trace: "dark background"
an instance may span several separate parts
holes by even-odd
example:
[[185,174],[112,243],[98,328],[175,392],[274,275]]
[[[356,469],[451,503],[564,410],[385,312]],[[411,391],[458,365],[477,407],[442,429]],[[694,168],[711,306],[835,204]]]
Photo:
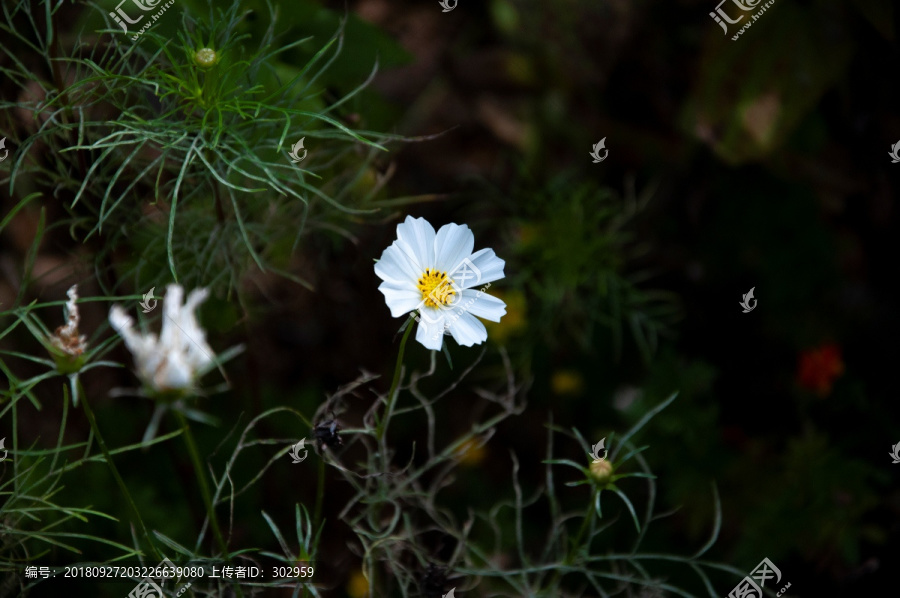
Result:
[[[889,0],[851,2],[778,0],[735,42],[709,16],[715,1],[462,1],[447,14],[434,2],[302,2],[278,3],[287,38],[330,35],[345,8],[350,12],[344,52],[322,83],[335,98],[360,84],[378,57],[381,67],[371,86],[340,115],[362,129],[438,137],[396,144],[372,166],[371,179],[390,170],[389,196],[430,199],[345,223],[354,239],[314,230],[290,264],[317,288],[314,293],[277,277],[258,277],[252,309],[235,315],[232,325],[210,323],[228,300],[219,292],[205,316],[216,350],[243,341],[249,350],[228,368],[236,391],[207,401],[208,408],[227,421],[222,429],[198,429],[201,444],[211,448],[237,419],[286,402],[311,415],[323,398],[365,370],[384,374],[378,386],[386,391],[395,356],[399,321],[389,318],[372,266],[405,215],[424,216],[435,225],[466,222],[476,234],[476,248],[491,247],[506,261],[507,278],[491,286],[510,306],[500,326],[489,326],[489,352],[505,346],[521,379],[532,381],[526,414],[506,422],[449,493],[460,504],[486,509],[492,496],[509,494],[509,449],[519,456],[523,485],[536,489],[543,477],[544,422],[579,428],[591,442],[627,427],[675,390],[680,397],[638,437],[659,480],[661,510],[680,509],[653,528],[647,547],[689,553],[706,541],[713,516],[710,483],[717,485],[724,519],[721,536],[708,557],[748,571],[768,556],[799,596],[873,596],[894,585],[900,494],[888,452],[900,439],[895,394],[898,251],[897,179],[900,167],[886,154],[899,139],[897,16]],[[147,525],[187,535],[203,506],[190,490],[190,466],[182,453],[160,447],[151,466],[142,453],[122,457],[130,486],[146,507]],[[279,463],[239,507],[234,543],[261,546],[273,541],[257,515],[261,508],[290,525],[294,503],[314,500],[314,475]],[[135,383],[127,369],[85,378],[110,445],[135,443],[151,411],[146,400],[125,413],[104,390]],[[45,276],[33,282],[35,296],[56,301],[74,281],[90,294],[89,276],[73,265],[80,246],[60,229],[41,246]],[[324,517],[331,522],[321,549],[336,580],[349,579],[358,564],[344,549],[352,534],[335,522],[343,493],[337,482],[330,486]],[[111,513],[119,510],[107,471],[96,464],[70,492]],[[35,213],[23,213],[21,223],[0,235],[2,266],[14,267],[26,254]],[[466,430],[474,395],[460,392],[440,423],[447,434]],[[50,399],[18,433],[53,439],[58,415]],[[647,202],[619,226],[611,223],[635,193]],[[456,370],[481,353],[450,343]],[[594,165],[587,153],[604,137],[609,159]],[[418,429],[393,428],[397,446],[421,437]],[[87,329],[103,324],[105,306],[82,314]],[[428,365],[426,351],[414,343],[407,348],[410,364]],[[738,304],[752,286],[759,305],[745,315]],[[102,523],[93,532],[127,542],[120,529]],[[0,298],[9,306],[18,289],[0,279]],[[70,435],[84,437],[88,424],[74,413]],[[358,424],[362,403],[341,416],[346,425]],[[715,587],[723,596],[737,581],[724,576]],[[531,521],[529,533],[539,537],[542,521]],[[3,212],[13,205],[4,184]],[[71,7],[75,19],[91,9]],[[122,347],[114,358],[131,363]],[[579,460],[574,445],[561,451]],[[198,3],[179,0],[179,10]]]

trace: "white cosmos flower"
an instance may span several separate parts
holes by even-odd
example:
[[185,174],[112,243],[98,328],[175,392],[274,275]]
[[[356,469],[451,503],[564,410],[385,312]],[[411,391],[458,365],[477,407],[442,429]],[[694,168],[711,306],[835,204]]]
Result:
[[138,375],[149,388],[161,392],[190,389],[195,381],[214,365],[213,351],[206,342],[204,330],[199,326],[194,311],[209,295],[205,288],[195,289],[189,294],[186,302],[182,305],[184,291],[180,285],[170,284],[164,299],[164,315],[159,340],[154,333],[143,335],[133,330],[134,322],[119,305],[112,306],[109,316],[110,324],[124,340],[127,347],[133,355]]
[[397,239],[384,252],[375,266],[375,272],[384,281],[379,287],[394,318],[418,309],[420,317],[415,339],[429,349],[440,350],[445,330],[461,345],[468,346],[482,343],[488,336],[484,326],[475,316],[498,323],[506,312],[506,306],[504,302],[483,292],[491,282],[504,278],[504,260],[498,258],[492,249],[486,248],[473,253],[474,235],[466,225],[446,224],[436,234],[434,229],[425,219],[408,217],[397,228]]

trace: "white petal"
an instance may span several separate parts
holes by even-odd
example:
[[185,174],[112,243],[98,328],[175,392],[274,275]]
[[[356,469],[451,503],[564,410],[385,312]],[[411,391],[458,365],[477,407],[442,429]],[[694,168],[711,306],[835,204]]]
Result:
[[480,321],[470,314],[466,312],[461,312],[458,314],[454,314],[454,318],[459,314],[458,318],[452,321],[448,317],[449,330],[454,339],[462,346],[471,346],[475,344],[480,344],[487,339],[487,332],[484,326]]
[[164,305],[162,327],[160,337],[160,348],[164,351],[170,351],[183,345],[183,335],[180,325],[183,296],[183,288],[177,284],[168,284],[164,301]]
[[467,289],[462,291],[460,307],[477,317],[495,322],[499,322],[502,316],[506,314],[506,304],[501,300],[486,293],[479,290]]
[[198,306],[207,299],[209,294],[208,289],[204,288],[196,288],[189,294],[184,306],[184,310],[193,318],[194,313]]
[[181,314],[182,331],[186,338],[184,347],[188,364],[195,373],[206,368],[213,360],[213,351],[207,342],[205,332],[200,326],[196,317],[195,311],[198,307],[208,296],[208,290],[203,287],[192,291],[189,295]]
[[443,312],[432,308],[423,307],[420,311],[419,318],[419,322],[416,333],[416,340],[429,349],[434,350],[440,350],[442,346],[445,326]]
[[[464,289],[480,286],[504,278],[503,270],[505,265],[505,261],[497,257],[492,249],[485,248],[471,255],[468,259],[468,263],[460,267],[452,276],[456,284]],[[465,269],[464,276],[459,275]]]
[[415,268],[419,271],[416,276],[420,275],[425,269],[434,267],[435,259],[434,244],[435,232],[432,226],[423,218],[416,219],[408,215],[405,221],[397,226],[398,248],[410,258]]
[[152,380],[153,386],[159,390],[168,390],[188,388],[192,382],[193,374],[193,370],[189,364],[184,360],[182,355],[175,353],[168,355],[164,364],[153,373]]
[[412,311],[420,307],[423,302],[421,292],[412,284],[397,284],[385,282],[379,286],[379,290],[384,294],[386,303],[390,310],[393,317],[399,317]]
[[138,344],[136,337],[138,336],[133,330],[133,321],[131,317],[127,315],[119,305],[113,305],[110,310],[109,315],[109,320],[112,327],[125,341],[130,350],[133,344]]
[[188,347],[185,355],[187,363],[191,368],[194,374],[207,370],[209,365],[214,362],[214,353],[211,348],[207,343],[204,336],[190,336],[189,339],[191,343]]
[[160,389],[171,388],[184,388],[199,371],[207,369],[208,365],[213,362],[214,353],[206,340],[205,333],[197,321],[195,310],[208,296],[208,290],[201,288],[193,290],[189,295],[186,302],[182,305],[183,289],[179,284],[168,285],[164,303],[164,315],[158,351],[160,355],[152,360],[148,360],[142,369],[156,387]]
[[164,355],[158,348],[156,336],[152,334],[142,336],[133,330],[133,321],[120,306],[114,305],[110,311],[109,318],[112,326],[124,340],[134,359],[136,373],[141,380],[154,387],[153,378]]
[[383,280],[393,282],[415,282],[423,272],[424,268],[420,269],[414,260],[414,256],[410,257],[411,250],[407,247],[406,253],[401,249],[396,241],[392,245],[385,249],[380,259],[375,265],[375,269],[376,275]]
[[132,353],[136,360],[143,359],[148,352],[152,352],[156,344],[156,340],[155,335],[149,335],[145,337],[134,331],[132,318],[126,314],[124,310],[118,305],[113,305],[109,314],[109,320],[114,330],[123,338],[128,349]]
[[464,259],[470,256],[474,247],[474,236],[468,226],[451,223],[440,228],[435,239],[435,248],[436,260],[434,265],[439,271],[449,273],[458,268]]
[[161,368],[163,362],[167,360],[168,356],[161,351],[153,350],[139,356],[135,355],[135,362],[138,377],[148,385],[154,388],[159,388],[155,382],[154,377]]

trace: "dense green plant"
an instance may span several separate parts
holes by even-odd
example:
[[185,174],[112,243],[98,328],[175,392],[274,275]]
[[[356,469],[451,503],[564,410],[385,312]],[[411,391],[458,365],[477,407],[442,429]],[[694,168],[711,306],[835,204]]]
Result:
[[[741,574],[737,569],[700,559],[714,543],[720,527],[720,514],[716,495],[716,522],[710,540],[692,556],[650,553],[638,550],[651,522],[661,516],[655,512],[656,484],[648,463],[640,454],[649,447],[636,447],[629,441],[649,420],[675,400],[675,394],[651,410],[631,429],[625,432],[610,455],[610,476],[599,476],[586,464],[554,457],[554,435],[564,433],[588,456],[591,448],[576,428],[570,433],[556,426],[549,426],[545,485],[526,498],[518,479],[519,461],[512,452],[512,496],[498,501],[488,512],[468,512],[462,521],[450,506],[440,504],[439,493],[450,484],[464,448],[486,444],[501,421],[524,412],[523,386],[516,383],[507,358],[503,355],[507,376],[506,387],[493,392],[482,388],[477,394],[497,412],[482,422],[474,422],[470,431],[437,448],[436,403],[461,383],[471,367],[449,388],[428,397],[419,386],[436,369],[436,353],[432,353],[431,369],[424,373],[412,373],[407,384],[396,377],[389,393],[378,398],[390,415],[397,391],[404,389],[416,400],[406,407],[393,409],[394,416],[419,417],[416,426],[426,430],[426,458],[421,466],[413,460],[406,464],[389,462],[393,451],[383,439],[376,409],[369,410],[366,428],[352,431],[368,455],[354,469],[337,462],[345,480],[352,484],[357,494],[343,511],[358,537],[366,575],[378,596],[389,591],[405,596],[439,596],[455,586],[469,594],[511,596],[580,596],[592,591],[601,596],[644,588],[661,589],[683,597],[695,595],[654,575],[649,567],[655,562],[678,563],[693,569],[711,596],[717,595],[702,566]],[[638,533],[630,551],[611,553],[603,550],[601,538],[620,518],[604,520],[600,503],[604,490],[616,494],[623,501]],[[628,478],[645,478],[650,492],[641,518],[619,481]],[[563,505],[573,503],[570,491],[559,487],[560,465],[575,468],[582,478],[567,482],[566,487],[589,486],[589,496],[580,493],[580,506],[567,510]],[[543,507],[550,511],[550,524],[532,549],[524,523]],[[439,534],[452,548],[452,556],[445,562],[438,562],[424,540],[428,534]],[[639,471],[622,472],[633,458]],[[503,529],[514,529],[513,535],[504,534]],[[335,408],[331,401],[322,408]]]
[[[328,213],[359,214],[372,210],[369,203],[379,187],[349,193],[372,160],[371,152],[385,149],[376,140],[387,136],[353,130],[341,122],[341,109],[367,82],[336,101],[327,101],[316,81],[342,51],[342,29],[301,68],[279,61],[279,56],[297,46],[313,43],[311,38],[276,45],[275,10],[269,5],[271,25],[258,40],[251,39],[239,1],[210,12],[209,20],[196,20],[188,11],[164,13],[160,21],[183,21],[173,38],[148,29],[135,42],[111,24],[112,35],[82,34],[63,47],[58,21],[64,2],[25,3],[5,7],[0,27],[14,43],[4,45],[12,67],[2,69],[19,90],[15,101],[2,100],[0,108],[7,117],[3,130],[15,131],[12,115],[17,110],[25,124],[24,134],[9,137],[17,147],[10,168],[10,193],[37,190],[60,199],[69,216],[70,234],[85,242],[94,241],[101,284],[110,281],[110,273],[99,267],[123,248],[134,256],[120,266],[140,283],[165,265],[174,280],[235,288],[249,267],[275,271],[303,284],[303,279],[283,269],[310,225],[335,227]],[[302,137],[310,148],[309,157],[297,165],[288,160],[287,149]],[[12,47],[30,49],[30,55],[12,51]]]
[[[483,415],[464,433],[444,443],[438,443],[437,413],[447,409],[446,401],[483,359],[475,359],[452,384],[434,393],[423,390],[438,368],[437,352],[432,352],[428,371],[408,373],[404,363],[405,345],[413,327],[408,325],[402,339],[392,382],[389,392],[376,394],[359,427],[340,431],[344,447],[322,447],[316,504],[311,513],[306,505],[295,505],[296,542],[288,541],[268,513],[259,513],[281,548],[281,553],[227,543],[233,532],[228,525],[220,530],[216,515],[255,485],[289,449],[289,439],[255,436],[255,429],[262,420],[293,415],[303,429],[346,411],[346,399],[371,386],[375,376],[366,375],[333,394],[310,419],[291,407],[272,408],[251,419],[233,444],[231,455],[221,467],[209,467],[212,480],[209,491],[189,423],[180,416],[180,429],[147,442],[120,447],[107,447],[82,388],[82,405],[93,432],[86,442],[61,445],[69,407],[68,385],[62,385],[63,417],[58,441],[54,449],[21,448],[13,435],[13,478],[3,484],[7,498],[0,515],[13,542],[5,543],[1,565],[8,569],[47,554],[36,547],[45,542],[77,553],[78,547],[61,540],[68,537],[108,543],[119,551],[117,557],[164,554],[177,563],[224,559],[232,561],[267,556],[288,564],[319,559],[318,543],[325,524],[322,518],[326,466],[339,474],[354,492],[339,516],[358,539],[354,545],[374,594],[416,595],[422,592],[423,574],[431,572],[430,584],[445,591],[456,584],[493,595],[579,596],[589,588],[602,596],[631,587],[660,588],[681,596],[694,595],[650,572],[653,562],[682,563],[695,571],[711,595],[716,595],[701,565],[740,574],[736,569],[701,560],[719,532],[718,505],[714,535],[693,557],[638,551],[655,513],[655,480],[642,453],[649,447],[637,447],[630,441],[647,422],[675,399],[674,395],[650,411],[618,440],[611,436],[614,446],[604,473],[570,459],[555,459],[554,436],[563,432],[587,455],[589,446],[576,428],[571,434],[552,424],[548,438],[545,486],[526,499],[517,478],[518,460],[513,453],[512,500],[502,499],[488,512],[470,512],[462,522],[457,511],[441,502],[441,491],[448,487],[465,452],[488,442],[501,422],[524,412],[524,385],[516,382],[508,358],[501,352],[505,382],[497,390],[477,389]],[[208,496],[208,516],[193,546],[185,546],[159,530],[148,530],[114,464],[114,455],[181,436],[187,441],[201,493]],[[88,525],[87,516],[103,516],[87,507],[68,508],[49,501],[65,473],[90,461],[106,461],[133,510],[138,532],[131,548],[82,531],[52,533],[49,529],[76,517]],[[600,499],[606,491],[618,495],[639,534],[630,552],[597,551],[603,544],[600,538],[619,518],[604,522]],[[395,420],[425,431],[424,454],[400,463],[388,433]],[[4,412],[14,431],[18,420],[17,404],[37,381],[17,379],[6,359],[29,357],[17,352],[3,351],[0,362],[14,384],[4,395]],[[540,551],[526,549],[522,523],[541,502],[550,510],[550,523]],[[234,465],[245,451],[281,445],[248,480],[235,477]],[[648,490],[644,515],[640,517],[623,479],[646,479]],[[455,546],[452,557],[442,562],[423,539],[434,532]],[[563,490],[558,486],[559,466],[573,467],[580,475],[565,486],[589,486],[589,497],[579,490]],[[190,590],[198,595],[220,596],[228,580],[194,584]],[[512,515],[514,537],[506,537],[498,523]],[[284,584],[285,580],[251,583],[246,590]],[[32,322],[26,328],[37,335],[47,334]],[[24,518],[37,509],[48,511],[44,517]],[[5,332],[10,332],[27,320],[20,316]],[[103,455],[89,455],[95,440]],[[495,559],[498,554],[508,554],[502,565]],[[18,313],[6,311],[0,317],[10,319]],[[83,455],[70,463],[66,461],[83,449]],[[292,583],[297,596],[304,583]],[[581,520],[574,534],[570,521]],[[629,472],[632,458],[639,468]],[[49,367],[53,362],[31,358]],[[217,542],[208,541],[211,528]],[[353,455],[353,462],[345,462],[344,455]],[[569,510],[564,504],[582,504]]]
[[573,340],[587,348],[603,332],[612,344],[614,356],[621,356],[628,335],[632,338],[642,358],[648,363],[657,349],[660,336],[668,333],[681,312],[676,296],[670,292],[651,288],[647,281],[654,275],[640,262],[651,248],[639,238],[635,220],[646,207],[652,196],[652,187],[637,193],[631,180],[622,197],[611,189],[558,176],[538,190],[531,185],[524,185],[504,204],[517,224],[514,247],[521,265],[512,280],[535,300],[529,307],[529,316],[541,334],[537,342],[559,343]]

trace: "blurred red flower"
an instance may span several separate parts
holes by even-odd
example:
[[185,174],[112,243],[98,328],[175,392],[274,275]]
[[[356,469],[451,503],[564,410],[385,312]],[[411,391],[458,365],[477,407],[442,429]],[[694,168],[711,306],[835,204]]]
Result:
[[834,381],[844,372],[844,364],[842,360],[840,348],[836,343],[829,343],[822,346],[804,351],[800,354],[798,366],[797,381],[801,387],[816,392],[819,396],[824,397],[830,394]]

